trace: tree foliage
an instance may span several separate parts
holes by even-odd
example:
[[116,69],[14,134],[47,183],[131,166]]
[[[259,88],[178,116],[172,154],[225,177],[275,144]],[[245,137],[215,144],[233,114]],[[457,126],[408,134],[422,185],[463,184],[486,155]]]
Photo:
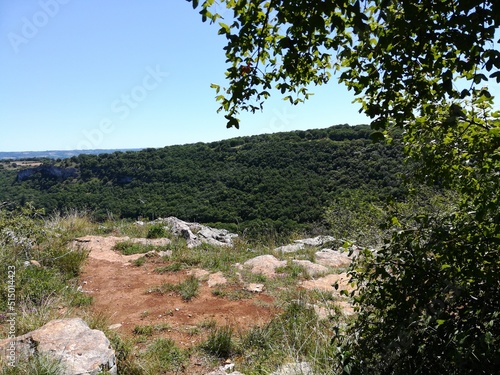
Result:
[[[227,37],[226,56],[230,66],[227,71],[228,85],[223,89],[213,84],[230,126],[239,126],[237,117],[240,110],[257,111],[275,87],[294,105],[307,98],[309,85],[328,83],[331,72],[337,72],[339,80],[356,94],[361,110],[371,118],[375,138],[384,138],[388,128],[394,126],[404,128],[403,140],[408,156],[419,160],[419,179],[455,190],[459,202],[454,212],[432,212],[401,220],[396,215],[387,224],[393,231],[392,238],[377,252],[366,251],[355,264],[351,274],[359,288],[353,295],[360,313],[338,351],[344,373],[369,374],[442,374],[495,373],[500,366],[499,328],[500,216],[498,197],[500,189],[500,113],[493,110],[488,84],[500,83],[500,52],[494,40],[500,23],[500,2],[492,0],[382,0],[298,1],[272,0],[253,2],[242,0],[221,0],[232,13],[220,25],[219,33]],[[214,1],[208,0],[201,4],[202,17],[217,23],[221,17]],[[195,9],[199,2],[192,1]]]
[[[224,89],[214,84],[221,107],[226,113],[228,127],[239,126],[237,117],[240,110],[256,111],[262,108],[265,99],[269,97],[273,88],[279,90],[291,103],[296,104],[309,97],[309,84],[323,84],[329,81],[333,71],[339,72],[339,79],[357,94],[363,94],[358,99],[364,112],[372,118],[375,127],[384,128],[391,121],[406,122],[414,119],[417,111],[430,104],[441,105],[443,99],[448,98],[459,103],[459,99],[470,98],[474,87],[482,87],[489,77],[500,83],[500,53],[494,45],[495,32],[500,22],[500,4],[492,0],[425,0],[417,2],[410,0],[397,1],[389,0],[362,1],[356,0],[325,1],[307,0],[296,1],[276,0],[257,1],[237,0],[205,0],[200,6],[203,19],[219,23],[219,33],[227,38],[225,52],[229,66],[227,73],[228,86]],[[193,7],[198,8],[200,1],[192,1]],[[228,8],[228,12],[222,12],[223,5]],[[462,83],[454,83],[458,77]],[[484,88],[485,96],[490,93]]]
[[185,220],[219,224],[230,229],[244,231],[249,235],[300,230],[313,227],[322,221],[323,207],[336,196],[353,188],[359,188],[373,199],[384,199],[391,194],[404,198],[405,192],[397,175],[402,173],[402,147],[394,145],[373,144],[369,137],[370,127],[341,125],[325,129],[288,132],[278,134],[236,138],[207,144],[202,143],[131,152],[96,155],[82,155],[55,163],[58,168],[76,168],[78,176],[64,180],[36,173],[21,181],[16,178],[16,171],[0,171],[0,183],[5,187],[0,193],[0,200],[17,201],[31,201],[48,212],[70,208],[91,209],[101,218],[107,218],[108,213],[119,217],[136,218],[140,216],[151,218],[176,216]]

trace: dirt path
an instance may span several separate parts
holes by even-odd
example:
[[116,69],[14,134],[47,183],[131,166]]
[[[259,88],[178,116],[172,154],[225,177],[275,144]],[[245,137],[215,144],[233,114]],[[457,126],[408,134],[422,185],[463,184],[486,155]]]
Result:
[[117,331],[126,335],[132,335],[134,327],[146,325],[163,325],[168,324],[168,328],[161,332],[162,336],[171,338],[181,346],[192,346],[204,339],[204,335],[197,333],[204,322],[215,321],[219,325],[230,325],[234,328],[244,330],[252,326],[269,321],[277,312],[272,306],[272,298],[264,293],[253,295],[251,299],[229,300],[214,296],[206,281],[202,282],[199,295],[189,302],[184,302],[178,295],[171,293],[162,295],[149,292],[149,290],[164,283],[179,283],[189,276],[183,271],[160,275],[154,272],[155,264],[147,263],[137,268],[129,262],[143,255],[124,256],[112,249],[117,240],[122,242],[124,238],[89,236],[76,241],[79,245],[90,250],[89,256],[83,268],[80,278],[80,284],[85,292],[93,296],[92,310],[104,314],[111,324],[121,324]]

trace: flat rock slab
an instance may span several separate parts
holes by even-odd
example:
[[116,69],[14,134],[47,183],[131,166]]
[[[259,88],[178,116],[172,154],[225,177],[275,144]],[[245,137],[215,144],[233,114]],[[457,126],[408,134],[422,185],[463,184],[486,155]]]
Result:
[[[117,371],[115,353],[104,333],[98,330],[90,329],[84,321],[78,318],[53,320],[36,330],[13,339],[16,345],[17,359],[21,360],[31,356],[42,354],[51,356],[61,364],[63,375],[96,375],[103,371],[107,371],[111,374],[116,375]],[[6,348],[10,345],[11,339],[0,340],[0,355],[4,353]]]

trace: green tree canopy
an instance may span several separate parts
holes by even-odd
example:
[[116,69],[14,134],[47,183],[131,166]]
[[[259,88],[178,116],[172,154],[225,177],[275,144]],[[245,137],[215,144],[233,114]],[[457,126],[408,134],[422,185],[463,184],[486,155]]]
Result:
[[[297,104],[309,96],[309,84],[326,84],[336,70],[339,74],[339,79],[358,95],[362,110],[373,119],[373,125],[383,129],[391,120],[401,124],[415,118],[419,110],[429,111],[429,104],[441,106],[446,98],[460,107],[462,100],[472,96],[475,88],[483,88],[489,77],[500,83],[500,53],[494,42],[495,32],[500,22],[500,2],[492,0],[405,0],[401,1],[387,0],[361,1],[346,0],[332,1],[302,0],[298,1],[276,0],[258,1],[236,0],[206,0],[200,5],[203,19],[220,24],[219,33],[228,38],[225,52],[229,66],[227,73],[228,86],[222,90],[218,85],[213,85],[218,94],[217,98],[226,114],[228,127],[238,126],[237,116],[240,110],[255,111],[261,109],[273,86],[282,92],[292,103]],[[199,1],[192,1],[194,8],[199,7]],[[461,114],[453,110],[451,116]],[[230,11],[223,12],[224,4]],[[482,91],[488,96],[488,89]]]
[[[410,220],[399,220],[397,216],[392,217],[388,225],[393,234],[391,239],[377,252],[364,251],[350,271],[359,288],[352,294],[360,314],[342,339],[331,340],[338,346],[339,371],[350,374],[494,374],[500,367],[500,209],[500,111],[493,111],[493,99],[487,85],[500,83],[500,52],[495,40],[500,22],[500,2],[496,0],[355,0],[324,1],[314,0],[285,1],[207,0],[200,5],[203,19],[219,23],[219,33],[227,37],[226,56],[229,64],[226,89],[214,84],[229,127],[239,125],[237,117],[240,110],[255,111],[260,109],[273,88],[279,89],[294,105],[308,98],[310,85],[327,83],[333,73],[356,94],[361,110],[371,118],[376,138],[383,138],[388,128],[395,126],[404,128],[403,142],[410,158],[418,159],[420,180],[455,190],[458,198],[457,206],[441,212],[414,215]],[[231,10],[222,20],[221,4]],[[192,0],[195,9],[201,4]]]

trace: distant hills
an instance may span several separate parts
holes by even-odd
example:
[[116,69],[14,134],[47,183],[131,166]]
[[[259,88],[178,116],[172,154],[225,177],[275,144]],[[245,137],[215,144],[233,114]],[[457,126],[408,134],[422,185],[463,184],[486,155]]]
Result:
[[236,138],[210,143],[201,143],[135,151],[116,151],[111,153],[81,154],[62,159],[65,154],[56,154],[61,160],[44,160],[42,165],[35,163],[0,163],[0,201],[24,202],[31,201],[48,212],[77,208],[91,210],[98,218],[119,217],[138,219],[175,216],[184,220],[220,225],[233,230],[278,231],[304,229],[308,230],[321,225],[325,208],[335,198],[353,192],[374,201],[385,199],[390,196],[404,199],[406,192],[399,175],[406,173],[401,146],[396,141],[391,145],[373,142],[370,137],[373,131],[367,126],[338,125],[325,129],[314,129]]
[[60,159],[69,158],[73,156],[77,156],[81,154],[92,154],[96,155],[106,153],[112,153],[118,151],[137,151],[141,150],[140,148],[138,149],[106,149],[84,150],[59,150],[37,151],[11,152],[0,152],[0,160],[15,160],[28,159],[39,158]]

